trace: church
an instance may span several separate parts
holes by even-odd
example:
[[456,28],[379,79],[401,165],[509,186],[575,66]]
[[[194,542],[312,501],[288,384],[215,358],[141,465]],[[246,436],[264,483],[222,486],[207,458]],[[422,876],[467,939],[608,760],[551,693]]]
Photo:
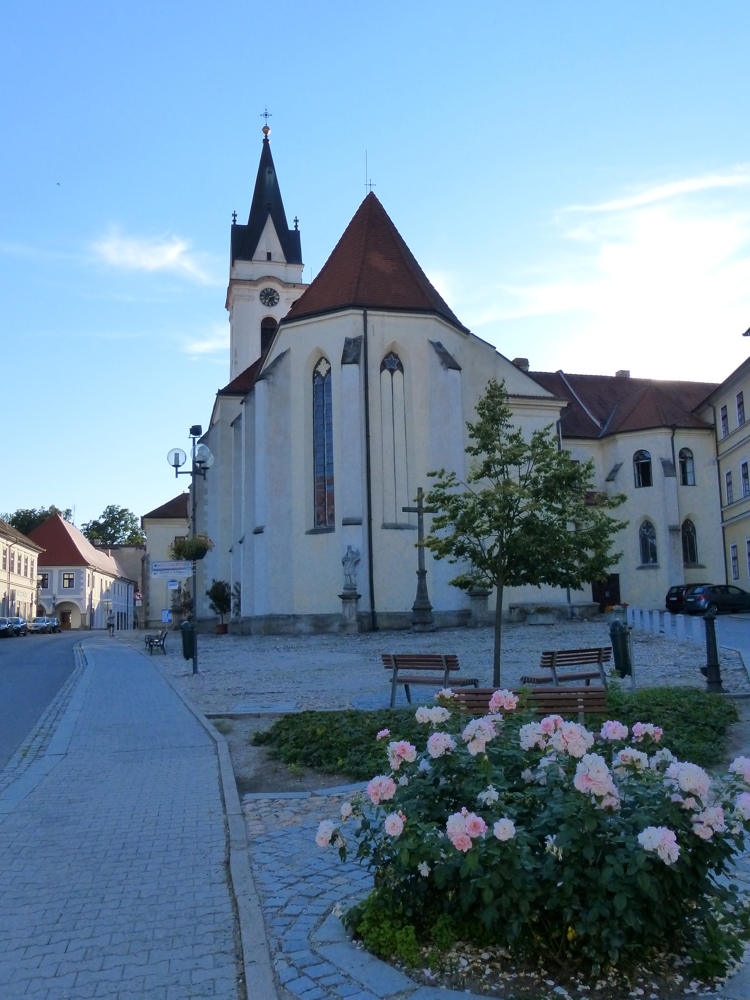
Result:
[[[412,509],[419,488],[429,489],[428,472],[444,468],[465,476],[467,429],[490,377],[505,382],[515,423],[528,433],[551,425],[576,460],[595,459],[595,488],[629,495],[622,516],[630,522],[614,543],[625,555],[603,587],[571,594],[548,588],[506,589],[507,608],[558,605],[563,615],[576,606],[584,613],[620,600],[646,607],[660,607],[669,585],[723,577],[713,425],[696,411],[715,385],[629,379],[629,371],[606,377],[530,371],[526,359],[509,360],[466,327],[430,282],[375,193],[368,193],[313,282],[305,285],[299,224],[289,228],[266,126],[247,224],[233,222],[227,308],[230,325],[230,380],[217,393],[208,430],[202,438],[216,458],[205,479],[196,478],[196,531],[210,536],[215,546],[199,564],[197,621],[213,621],[205,593],[213,579],[228,581],[235,596],[232,618],[240,631],[258,634],[410,628],[417,581],[417,517]],[[493,596],[467,594],[448,584],[457,568],[424,552],[434,625],[486,624]]]
[[[197,530],[210,536],[215,546],[201,564],[197,594],[202,595],[213,579],[227,580],[240,595],[240,628],[257,633],[410,627],[417,580],[417,517],[402,508],[413,506],[418,487],[429,488],[428,471],[444,468],[465,473],[466,428],[491,376],[505,382],[517,420],[529,431],[556,424],[565,403],[465,327],[432,285],[375,194],[367,194],[322,269],[308,286],[302,282],[301,231],[289,227],[266,128],[247,225],[232,224],[230,276],[226,302],[230,325],[230,380],[217,394],[208,431],[202,438],[215,456],[215,465],[197,485]],[[471,598],[448,584],[457,568],[425,552],[428,586],[436,626],[466,624],[471,614]],[[212,617],[199,600],[198,620]]]

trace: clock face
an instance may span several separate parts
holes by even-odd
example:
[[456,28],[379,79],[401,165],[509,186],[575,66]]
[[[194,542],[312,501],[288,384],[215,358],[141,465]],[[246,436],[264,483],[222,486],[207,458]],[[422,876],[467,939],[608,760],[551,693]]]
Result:
[[270,287],[262,289],[259,297],[261,302],[264,306],[271,307],[276,306],[279,301],[279,293],[274,289]]

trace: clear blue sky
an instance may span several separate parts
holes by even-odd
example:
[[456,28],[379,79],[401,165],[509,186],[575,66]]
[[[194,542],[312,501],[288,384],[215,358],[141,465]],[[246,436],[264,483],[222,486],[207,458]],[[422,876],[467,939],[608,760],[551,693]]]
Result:
[[190,423],[207,424],[215,391],[228,380],[228,324],[224,308],[231,212],[246,220],[259,155],[264,105],[271,111],[272,145],[288,216],[299,215],[306,279],[319,270],[365,193],[365,149],[375,191],[422,265],[463,322],[509,357],[529,356],[532,369],[608,373],[626,367],[639,376],[721,380],[750,353],[740,333],[750,325],[750,166],[747,61],[750,7],[746,2],[466,2],[192,2],[44,2],[0,7],[0,325],[3,353],[0,401],[5,457],[0,478],[0,510],[43,505],[75,506],[78,525],[114,502],[142,514],[181,490],[165,461],[169,447],[186,447]]

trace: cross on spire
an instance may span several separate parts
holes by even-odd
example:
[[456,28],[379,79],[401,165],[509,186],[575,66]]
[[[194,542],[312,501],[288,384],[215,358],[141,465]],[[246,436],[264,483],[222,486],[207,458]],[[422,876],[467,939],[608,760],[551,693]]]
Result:
[[265,106],[264,112],[259,115],[259,116],[264,118],[265,120],[266,118],[266,125],[267,123],[268,118],[272,117],[272,114],[267,111],[267,106]]

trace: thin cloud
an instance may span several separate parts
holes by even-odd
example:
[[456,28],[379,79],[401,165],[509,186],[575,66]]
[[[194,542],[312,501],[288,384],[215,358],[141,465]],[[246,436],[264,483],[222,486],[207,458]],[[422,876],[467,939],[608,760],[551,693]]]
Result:
[[189,339],[183,343],[182,348],[185,353],[195,358],[228,351],[230,341],[228,325],[215,325],[212,330],[204,336]]
[[152,273],[157,272],[166,272],[190,278],[205,284],[211,284],[215,281],[206,271],[200,262],[198,256],[191,251],[189,242],[178,237],[162,238],[126,237],[114,232],[108,236],[94,243],[92,248],[98,260],[112,267]]
[[569,212],[586,212],[597,213],[625,211],[650,205],[685,195],[716,189],[741,187],[750,183],[750,173],[743,171],[732,174],[709,175],[705,177],[685,179],[655,186],[638,194],[593,205],[572,205],[563,210]]

